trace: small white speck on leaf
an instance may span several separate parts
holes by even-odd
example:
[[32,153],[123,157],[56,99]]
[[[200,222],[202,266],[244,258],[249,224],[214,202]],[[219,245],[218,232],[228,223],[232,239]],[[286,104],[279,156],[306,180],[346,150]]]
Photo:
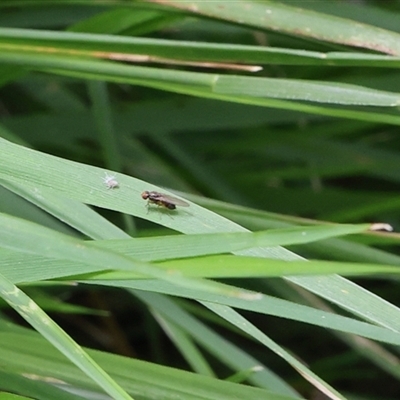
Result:
[[107,189],[114,189],[119,187],[119,184],[115,177],[116,176],[110,175],[107,173],[105,173],[105,177],[103,177],[103,181],[104,183],[107,187]]

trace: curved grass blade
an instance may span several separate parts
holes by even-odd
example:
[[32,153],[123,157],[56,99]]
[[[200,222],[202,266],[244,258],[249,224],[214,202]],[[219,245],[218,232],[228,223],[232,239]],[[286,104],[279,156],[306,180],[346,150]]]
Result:
[[36,303],[3,276],[0,275],[0,296],[25,319],[32,326],[70,360],[99,385],[104,391],[117,400],[133,400],[130,396],[77,344],[50,318],[44,312]]

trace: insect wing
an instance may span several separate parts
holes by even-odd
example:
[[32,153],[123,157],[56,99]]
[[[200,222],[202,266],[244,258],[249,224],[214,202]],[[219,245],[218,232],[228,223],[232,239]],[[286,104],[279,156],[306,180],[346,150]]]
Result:
[[153,198],[165,203],[169,203],[175,205],[184,207],[188,207],[189,205],[188,203],[175,197],[168,195],[160,193],[157,193],[157,196]]
[[184,201],[173,196],[163,195],[164,196],[165,196],[168,202],[177,205],[175,206],[185,207],[189,207],[190,204],[185,201]]

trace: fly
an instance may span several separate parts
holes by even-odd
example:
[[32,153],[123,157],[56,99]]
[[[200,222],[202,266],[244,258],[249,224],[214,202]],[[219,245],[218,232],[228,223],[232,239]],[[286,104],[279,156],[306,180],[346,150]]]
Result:
[[140,195],[143,199],[148,201],[148,205],[150,204],[154,204],[159,206],[164,207],[170,210],[175,210],[177,205],[178,206],[188,207],[189,205],[188,203],[175,197],[154,191],[145,191]]

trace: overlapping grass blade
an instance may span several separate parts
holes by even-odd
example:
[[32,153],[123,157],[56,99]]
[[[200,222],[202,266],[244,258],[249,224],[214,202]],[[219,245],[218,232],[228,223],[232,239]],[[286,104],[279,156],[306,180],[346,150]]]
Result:
[[25,319],[32,326],[61,352],[101,387],[104,391],[117,400],[131,400],[131,398],[100,366],[50,318],[39,308],[35,302],[3,276],[0,275],[0,296]]

